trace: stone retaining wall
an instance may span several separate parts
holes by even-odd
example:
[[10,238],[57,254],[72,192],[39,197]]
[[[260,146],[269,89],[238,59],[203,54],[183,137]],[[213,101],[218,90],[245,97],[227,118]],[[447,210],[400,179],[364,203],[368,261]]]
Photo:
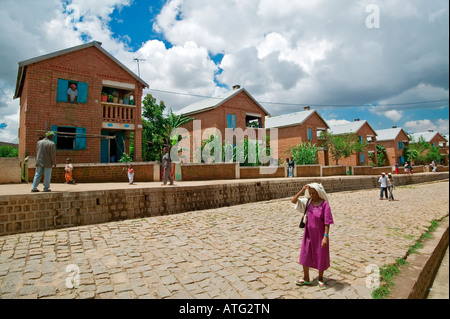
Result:
[[[120,220],[175,214],[189,211],[215,208],[288,197],[292,196],[301,189],[304,184],[310,182],[321,182],[328,193],[334,192],[375,188],[379,186],[377,176],[364,177],[354,176],[344,176],[342,177],[326,177],[283,179],[262,179],[258,181],[244,181],[236,183],[228,183],[215,185],[143,188],[78,192],[40,193],[21,195],[6,195],[0,196],[0,236],[5,235],[35,231],[41,231],[59,228],[102,223]],[[396,186],[448,179],[449,172],[442,173],[426,173],[409,176],[396,176]]]

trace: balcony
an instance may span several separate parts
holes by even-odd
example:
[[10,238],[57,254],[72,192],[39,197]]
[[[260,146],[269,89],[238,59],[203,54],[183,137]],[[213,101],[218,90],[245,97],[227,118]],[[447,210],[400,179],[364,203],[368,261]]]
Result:
[[132,105],[117,104],[117,103],[102,102],[103,114],[103,122],[123,123],[134,124],[135,122],[136,110],[136,106]]

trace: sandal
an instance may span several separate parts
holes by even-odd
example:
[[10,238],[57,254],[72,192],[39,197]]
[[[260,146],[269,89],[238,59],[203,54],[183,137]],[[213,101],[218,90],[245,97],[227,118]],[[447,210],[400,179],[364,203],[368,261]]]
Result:
[[311,285],[311,282],[310,281],[306,281],[302,279],[298,280],[294,283],[298,286],[309,285]]
[[327,287],[324,282],[320,281],[318,281],[318,283],[317,287],[320,289],[326,289]]

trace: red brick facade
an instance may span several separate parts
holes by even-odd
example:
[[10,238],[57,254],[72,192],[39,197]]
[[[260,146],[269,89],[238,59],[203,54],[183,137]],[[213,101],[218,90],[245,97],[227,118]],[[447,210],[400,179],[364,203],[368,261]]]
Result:
[[[386,148],[386,161],[385,166],[395,166],[396,163],[402,164],[400,158],[404,156],[404,149],[409,145],[404,141],[409,141],[409,138],[405,132],[402,129],[398,135],[397,135],[395,139],[386,141],[377,141],[377,145],[378,144]],[[399,142],[404,148],[399,148]],[[405,157],[403,161],[406,161]]]
[[[356,133],[363,141],[367,141],[368,145],[366,149],[361,153],[355,152],[348,158],[343,158],[339,159],[338,164],[341,165],[346,165],[347,167],[354,166],[363,166],[368,165],[373,162],[376,165],[377,161],[376,138],[376,133],[366,121],[359,129]],[[337,162],[332,158],[331,153],[328,152],[330,166]],[[373,161],[369,155],[369,154],[373,154]]]
[[[260,122],[260,127],[264,128],[266,112],[251,98],[245,90],[243,90],[239,93],[238,93],[218,106],[210,110],[200,111],[193,114],[188,114],[188,116],[196,120],[201,121],[201,129],[203,134],[204,130],[210,128],[216,128],[222,133],[222,142],[225,143],[225,133],[228,125],[227,120],[227,115],[234,115],[236,120],[236,128],[240,128],[244,131],[246,130],[247,120],[249,115],[255,118],[258,118]],[[193,143],[194,127],[194,123],[191,122],[183,127],[188,130],[191,137],[190,141],[191,157],[190,161],[193,162],[194,147]]]
[[[130,132],[134,132],[134,159],[140,162],[142,153],[141,140],[142,131],[141,106],[141,100],[143,87],[147,86],[116,60],[110,56],[101,48],[97,42],[88,44],[19,63],[19,73],[22,77],[18,80],[15,98],[20,97],[19,157],[36,156],[36,144],[45,131],[58,127],[82,128],[85,135],[84,146],[80,149],[66,150],[57,149],[57,163],[65,163],[65,158],[70,157],[73,163],[100,163],[102,159],[102,133],[112,135],[120,132],[125,139],[125,152],[128,153]],[[85,103],[79,103],[73,104],[66,101],[58,101],[58,92],[61,78],[67,81],[81,82],[87,85],[87,94]],[[114,88],[122,92],[121,88],[126,87],[134,97],[135,105],[104,104],[101,100],[101,94],[104,87]],[[108,154],[106,159],[110,160],[111,145],[107,145]],[[110,118],[106,119],[105,109],[108,113]],[[115,120],[110,119],[114,115]]]
[[[325,131],[328,126],[320,116],[315,112],[303,122],[298,125],[278,128],[278,153],[283,163],[285,158],[292,156],[291,148],[305,142],[313,144],[319,147],[322,147],[322,142],[318,136],[318,129]],[[326,151],[320,150],[318,154],[317,164],[328,165],[326,158]],[[311,139],[308,138],[308,129],[312,132]]]

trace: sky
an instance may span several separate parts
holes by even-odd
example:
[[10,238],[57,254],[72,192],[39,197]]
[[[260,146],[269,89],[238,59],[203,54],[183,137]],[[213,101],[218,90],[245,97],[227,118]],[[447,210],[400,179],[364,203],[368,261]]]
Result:
[[423,132],[431,129],[445,135],[449,133],[449,0],[153,0],[18,0],[0,0],[0,142],[18,142],[19,112],[19,99],[13,99],[19,62],[42,55],[92,41],[100,41],[105,49],[150,85],[143,93],[149,93],[175,111],[207,97],[217,96],[226,92],[236,85],[243,87],[273,116],[302,111],[305,105],[317,110],[330,125],[350,122],[357,118],[368,121],[374,130],[401,127],[410,133]]

